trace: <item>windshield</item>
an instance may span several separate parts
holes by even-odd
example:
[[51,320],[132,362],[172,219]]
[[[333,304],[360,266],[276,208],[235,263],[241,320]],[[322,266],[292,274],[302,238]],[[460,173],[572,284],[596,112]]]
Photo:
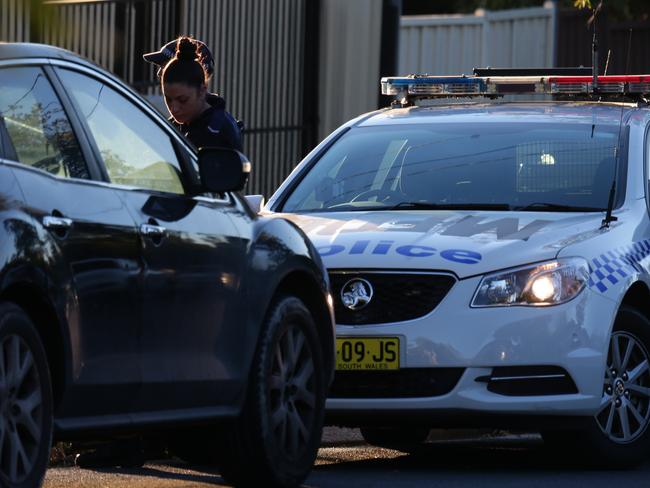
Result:
[[606,208],[615,168],[615,154],[619,131],[618,125],[604,125],[556,123],[500,123],[407,125],[351,128],[314,165],[285,201],[282,210],[286,212],[322,212],[335,211],[434,208],[565,211],[600,211]]

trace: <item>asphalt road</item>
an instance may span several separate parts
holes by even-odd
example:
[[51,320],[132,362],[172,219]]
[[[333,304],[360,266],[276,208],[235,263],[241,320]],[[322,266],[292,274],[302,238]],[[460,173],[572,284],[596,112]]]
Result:
[[[483,437],[466,440],[438,440],[429,443],[416,454],[371,447],[360,441],[357,434],[338,436],[333,441],[326,436],[315,467],[304,486],[311,487],[478,487],[495,487],[504,488],[524,486],[528,488],[545,487],[557,488],[572,487],[650,487],[650,460],[638,469],[625,471],[587,470],[545,449],[540,440],[534,436]],[[140,469],[83,470],[78,468],[51,468],[46,475],[45,488],[123,488],[152,487],[205,488],[225,485],[216,470],[192,468],[178,461],[149,463]]]

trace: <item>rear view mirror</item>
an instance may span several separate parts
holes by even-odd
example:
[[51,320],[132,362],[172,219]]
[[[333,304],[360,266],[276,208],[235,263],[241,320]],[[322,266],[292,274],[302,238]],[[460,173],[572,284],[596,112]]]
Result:
[[328,176],[322,179],[320,183],[316,188],[315,193],[315,197],[316,201],[321,202],[329,202],[333,199],[334,195],[334,179]]
[[236,150],[223,148],[200,148],[198,154],[199,159],[198,163],[200,176],[203,188],[208,192],[217,193],[242,190],[250,174],[251,164],[245,156]]

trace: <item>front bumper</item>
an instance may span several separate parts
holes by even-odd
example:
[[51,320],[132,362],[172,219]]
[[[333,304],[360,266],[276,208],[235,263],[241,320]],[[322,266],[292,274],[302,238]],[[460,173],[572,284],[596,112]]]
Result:
[[[400,338],[400,368],[463,368],[460,378],[449,392],[436,396],[412,397],[401,396],[378,398],[328,398],[327,411],[361,415],[368,411],[454,411],[551,415],[593,415],[601,400],[609,338],[616,310],[614,302],[588,289],[568,303],[549,307],[524,307],[470,308],[469,304],[481,277],[458,281],[437,308],[424,317],[406,322],[366,326],[337,326],[337,336],[388,336]],[[568,394],[506,395],[489,391],[485,378],[493,373],[495,367],[548,366],[563,368],[574,382],[577,392]]]

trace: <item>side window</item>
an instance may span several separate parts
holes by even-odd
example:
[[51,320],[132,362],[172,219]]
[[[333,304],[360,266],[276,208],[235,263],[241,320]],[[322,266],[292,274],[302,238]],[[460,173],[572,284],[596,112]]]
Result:
[[646,176],[647,177],[645,190],[646,192],[646,198],[650,205],[650,124],[646,127],[645,138],[645,154]]
[[9,138],[4,149],[6,154],[14,155],[20,163],[44,170],[58,176],[89,179],[89,173],[68,119],[58,99],[49,82],[40,68],[32,67],[0,68],[0,116]]
[[102,157],[110,179],[113,183],[160,191],[182,194],[183,190],[180,166],[171,141],[168,135],[136,106],[113,89],[90,77],[70,70],[60,69],[58,72],[69,94],[74,98],[81,110],[81,116],[85,118]]

